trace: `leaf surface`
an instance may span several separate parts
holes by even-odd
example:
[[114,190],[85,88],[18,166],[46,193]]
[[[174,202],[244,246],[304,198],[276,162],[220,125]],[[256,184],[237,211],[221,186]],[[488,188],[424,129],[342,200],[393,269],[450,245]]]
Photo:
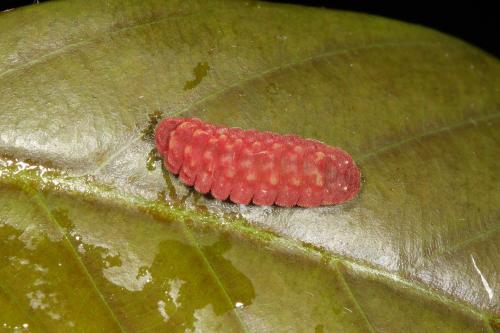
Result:
[[[0,238],[0,309],[0,325],[11,331],[25,327],[33,332],[78,330],[95,332],[192,331],[407,331],[492,332],[499,328],[499,252],[500,68],[498,60],[464,43],[431,30],[373,16],[267,3],[231,1],[145,1],[50,2],[0,14]],[[240,206],[196,194],[162,169],[152,152],[151,131],[160,112],[162,116],[193,116],[224,125],[295,134],[320,140],[350,152],[362,170],[363,184],[359,197],[343,205],[310,209]]]

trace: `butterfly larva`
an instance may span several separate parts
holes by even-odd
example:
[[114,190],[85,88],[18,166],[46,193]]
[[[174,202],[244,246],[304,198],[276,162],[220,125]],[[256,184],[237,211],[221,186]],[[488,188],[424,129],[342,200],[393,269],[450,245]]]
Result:
[[233,202],[241,204],[271,205],[312,207],[322,205],[340,204],[355,197],[360,188],[360,173],[352,158],[342,150],[311,139],[303,139],[294,135],[281,135],[269,132],[261,132],[254,130],[243,130],[239,128],[230,128],[209,124],[195,118],[168,118],[161,121],[156,130],[156,148],[162,157],[167,170],[178,175],[181,181],[187,185],[194,186],[195,190],[202,193],[210,192],[217,199],[224,200],[228,198]]

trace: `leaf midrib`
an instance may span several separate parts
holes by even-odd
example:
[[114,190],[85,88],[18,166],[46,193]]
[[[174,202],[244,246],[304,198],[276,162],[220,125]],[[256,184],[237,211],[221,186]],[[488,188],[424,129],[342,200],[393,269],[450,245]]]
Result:
[[[419,134],[399,140],[394,141],[375,149],[371,152],[363,154],[358,160],[358,162],[364,163],[388,151],[399,148],[406,144],[411,144],[428,137],[440,135],[444,133],[458,130],[468,126],[476,126],[479,124],[489,121],[498,121],[500,118],[500,112],[495,112],[495,113],[484,115],[474,118],[470,118],[464,121],[459,122],[428,131],[423,132]],[[500,230],[500,228],[495,228],[492,232],[490,229],[482,231],[471,236],[454,246],[443,252],[452,253],[464,246],[468,246],[471,244],[484,238],[483,235],[488,235],[493,234]],[[121,152],[125,151],[128,147],[123,147],[111,155],[111,159],[107,159],[105,163],[110,163],[115,158],[120,155]],[[129,142],[127,146],[131,145],[139,140],[139,136]],[[92,174],[96,173],[106,166],[101,164]]]

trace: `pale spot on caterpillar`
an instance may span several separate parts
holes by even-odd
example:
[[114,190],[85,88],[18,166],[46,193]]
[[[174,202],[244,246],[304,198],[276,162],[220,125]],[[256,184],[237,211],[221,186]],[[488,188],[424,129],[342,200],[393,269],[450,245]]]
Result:
[[246,168],[250,168],[252,164],[250,160],[246,159],[244,161],[243,159],[240,163],[241,167]]
[[177,129],[179,129],[188,128],[192,126],[189,122],[185,122],[181,123],[180,125],[178,125]]
[[318,172],[316,172],[316,182],[315,180],[316,185],[320,187],[324,185],[323,176]]
[[224,165],[225,164],[231,161],[232,159],[232,154],[226,154],[222,156],[221,161]]
[[255,151],[256,150],[260,149],[262,145],[261,144],[259,141],[255,141],[252,145],[252,147]]
[[256,178],[256,174],[253,172],[252,172],[248,174],[246,178],[247,181],[254,181]]
[[324,159],[325,155],[323,152],[316,152],[315,155],[315,161],[316,163]]
[[273,173],[274,174],[271,174],[269,181],[271,185],[277,185],[278,183],[278,179],[277,175]]
[[178,143],[175,137],[172,137],[169,142],[169,149],[172,150]]
[[234,177],[236,173],[235,168],[231,167],[230,167],[226,169],[225,174],[227,178],[232,178]]
[[197,137],[204,134],[206,134],[208,133],[203,130],[199,129],[195,130],[193,133],[193,137]]
[[301,184],[301,179],[299,177],[295,176],[291,178],[291,184],[295,186],[300,186]]
[[263,167],[264,170],[272,170],[274,167],[274,163],[272,162],[268,162],[270,163],[266,163]]

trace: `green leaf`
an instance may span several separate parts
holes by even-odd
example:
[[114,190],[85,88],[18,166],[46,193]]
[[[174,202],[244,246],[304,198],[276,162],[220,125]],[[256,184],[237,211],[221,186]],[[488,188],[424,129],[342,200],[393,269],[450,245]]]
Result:
[[[460,41],[421,27],[366,15],[248,1],[109,1],[51,2],[0,13],[0,310],[0,327],[7,331],[58,332],[261,331],[370,332],[493,332],[500,328],[499,255],[500,66],[498,60]],[[311,137],[350,151],[363,172],[363,186],[359,197],[343,205],[310,209],[240,206],[196,194],[162,169],[153,149],[152,132],[159,117],[196,116],[210,122]]]

